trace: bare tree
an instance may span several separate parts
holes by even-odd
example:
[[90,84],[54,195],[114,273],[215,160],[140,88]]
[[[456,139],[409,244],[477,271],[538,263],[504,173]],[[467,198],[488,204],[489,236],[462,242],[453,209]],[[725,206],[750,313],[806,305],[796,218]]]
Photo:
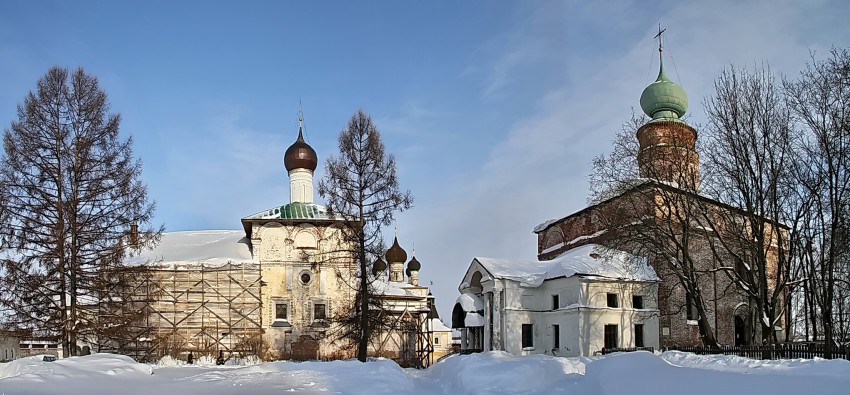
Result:
[[357,279],[355,303],[349,315],[347,334],[357,345],[357,359],[366,362],[369,342],[372,338],[374,329],[380,322],[380,311],[374,313],[380,305],[379,296],[373,286],[373,279],[370,275],[371,263],[383,255],[382,227],[391,224],[395,211],[402,211],[412,207],[412,198],[409,191],[400,192],[398,183],[394,156],[385,154],[385,149],[379,133],[370,116],[361,110],[352,116],[347,126],[339,135],[340,157],[329,157],[326,166],[326,176],[319,184],[319,194],[327,200],[329,212],[343,219],[343,241],[354,246]]
[[[60,337],[65,355],[76,355],[78,341],[94,342],[97,335],[117,324],[111,317],[96,314],[99,303],[113,296],[104,293],[124,276],[113,275],[121,269],[132,230],[151,221],[155,204],[148,199],[145,185],[140,181],[141,162],[132,157],[132,139],[119,136],[120,116],[110,113],[106,93],[101,90],[96,78],[79,69],[70,74],[66,68],[53,67],[37,82],[37,91],[29,93],[18,109],[18,118],[4,133],[4,153],[0,178],[7,195],[8,218],[0,224],[0,237],[10,252],[2,262],[3,278],[0,291],[0,304],[12,312],[12,319],[16,325]],[[155,241],[162,230],[148,228],[134,235],[140,243]]]
[[784,99],[782,90],[768,67],[753,72],[733,67],[723,71],[715,82],[715,94],[705,101],[709,124],[704,130],[711,155],[706,158],[707,176],[703,184],[706,192],[721,202],[741,210],[725,210],[712,213],[714,225],[711,247],[720,263],[719,269],[729,276],[748,297],[755,317],[759,323],[762,342],[773,343],[778,340],[774,329],[785,316],[787,297],[796,279],[792,278],[791,261],[798,243],[792,239],[799,235],[798,229],[807,205],[806,198],[796,187],[794,175],[799,159],[795,151],[791,115]]
[[846,275],[849,250],[847,237],[850,224],[848,216],[850,201],[850,53],[846,50],[833,49],[827,59],[820,61],[813,58],[797,81],[785,81],[784,85],[791,109],[801,129],[800,146],[805,165],[799,174],[799,181],[814,200],[811,213],[808,217],[802,243],[805,247],[806,286],[810,299],[807,305],[814,330],[821,326],[826,348],[826,357],[830,356],[835,341],[841,327],[840,321],[836,322],[836,313],[845,314],[846,296],[850,287]]
[[[663,306],[662,315],[679,315],[684,311],[687,319],[697,321],[700,338],[704,345],[713,347],[718,346],[709,314],[712,300],[719,297],[702,289],[712,274],[701,253],[705,251],[705,228],[702,223],[706,200],[685,186],[698,184],[697,175],[689,166],[691,152],[673,151],[652,166],[640,165],[638,158],[640,151],[635,132],[648,123],[646,118],[633,115],[613,141],[614,148],[611,154],[594,158],[591,175],[591,202],[598,204],[598,219],[606,230],[604,245],[648,257],[662,280],[659,290],[659,306]],[[675,182],[667,182],[672,177],[681,182],[681,187]]]

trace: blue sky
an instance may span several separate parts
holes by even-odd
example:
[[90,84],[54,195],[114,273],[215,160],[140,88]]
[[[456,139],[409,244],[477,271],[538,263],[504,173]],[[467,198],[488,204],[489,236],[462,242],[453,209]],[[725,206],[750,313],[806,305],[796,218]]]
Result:
[[144,162],[143,178],[158,206],[156,221],[170,230],[240,229],[240,218],[288,201],[288,180],[282,164],[283,152],[296,136],[299,99],[303,102],[307,138],[322,160],[315,179],[322,177],[323,160],[336,152],[336,136],[357,108],[373,115],[388,150],[397,156],[400,181],[415,197],[415,208],[398,216],[399,240],[410,254],[414,242],[424,283],[432,282],[441,312],[447,317],[460,279],[474,256],[532,259],[536,254],[535,224],[579,210],[586,204],[590,159],[609,150],[611,139],[638,104],[639,93],[657,76],[657,45],[652,38],[660,22],[667,28],[665,50],[668,74],[690,94],[690,123],[703,121],[702,103],[720,70],[727,65],[750,67],[766,62],[777,72],[795,75],[809,58],[810,51],[824,55],[831,46],[850,47],[850,8],[843,0],[801,2],[765,1],[617,1],[595,2],[561,1],[407,1],[251,1],[229,2],[205,1],[4,1],[0,5],[0,120],[6,128],[16,117],[16,106],[50,66],[82,67],[99,78],[115,112],[122,114],[122,132],[134,136],[136,153]]

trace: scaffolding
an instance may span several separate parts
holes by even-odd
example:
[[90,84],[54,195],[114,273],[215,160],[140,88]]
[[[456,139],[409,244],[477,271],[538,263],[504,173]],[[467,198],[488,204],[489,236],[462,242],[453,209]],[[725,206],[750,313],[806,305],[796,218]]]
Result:
[[167,355],[174,357],[182,357],[192,351],[196,355],[217,355],[221,352],[227,355],[261,355],[263,348],[262,342],[261,301],[261,270],[258,264],[246,264],[206,265],[200,263],[184,265],[152,265],[138,271],[130,287],[130,298],[136,303],[142,303],[145,313],[126,339],[109,339],[101,344],[101,351],[113,351],[128,355],[138,360],[155,360]]

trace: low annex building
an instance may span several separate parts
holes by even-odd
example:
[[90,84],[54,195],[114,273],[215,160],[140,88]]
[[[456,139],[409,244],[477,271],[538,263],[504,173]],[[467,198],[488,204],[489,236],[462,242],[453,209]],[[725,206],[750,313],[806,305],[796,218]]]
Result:
[[[186,358],[190,352],[199,355],[258,355],[266,359],[332,359],[352,357],[354,349],[339,340],[342,329],[334,318],[349,311],[354,301],[356,264],[342,238],[342,221],[330,214],[325,207],[314,202],[313,174],[318,164],[317,152],[307,143],[299,126],[298,139],[285,151],[284,162],[290,181],[290,202],[243,218],[240,230],[214,230],[164,233],[158,246],[126,260],[127,264],[140,268],[134,285],[138,300],[146,301],[149,314],[138,327],[133,338],[123,341],[109,340],[100,345],[100,350],[129,354],[139,359],[155,359],[166,354]],[[390,357],[405,366],[423,366],[432,362],[434,349],[429,316],[436,315],[432,295],[417,282],[421,264],[413,257],[404,268],[407,257],[396,239],[386,255],[388,265],[381,260],[373,265],[374,285],[381,293],[382,311],[392,323],[369,348],[372,355]]]
[[585,245],[562,254],[554,259],[546,261],[520,261],[475,257],[467,270],[459,289],[461,293],[452,311],[452,327],[461,330],[461,352],[503,350],[515,355],[546,354],[561,356],[590,356],[604,348],[633,347],[659,347],[657,296],[658,277],[644,259],[621,251],[613,251],[593,245]]

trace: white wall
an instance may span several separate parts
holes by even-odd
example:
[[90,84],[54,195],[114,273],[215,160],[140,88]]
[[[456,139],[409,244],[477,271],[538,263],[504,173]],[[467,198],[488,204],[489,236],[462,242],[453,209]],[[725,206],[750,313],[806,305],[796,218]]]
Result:
[[[521,287],[517,281],[491,278],[485,275],[481,282],[482,290],[468,288],[464,291],[476,292],[485,303],[484,350],[502,349],[514,355],[545,354],[564,356],[593,355],[604,347],[604,326],[609,324],[618,325],[618,347],[635,347],[634,324],[644,324],[644,346],[659,348],[659,331],[657,301],[657,284],[609,280],[598,277],[583,277],[575,276],[544,281],[539,287]],[[533,347],[522,348],[522,324],[533,324]],[[632,298],[635,294],[643,296],[644,309],[635,309],[632,305]],[[607,307],[607,296],[610,292],[617,295],[618,308]],[[554,350],[553,327],[559,324],[560,347]],[[559,309],[552,310],[552,295],[559,295]],[[490,316],[489,293],[493,294],[493,315]],[[482,268],[470,267],[468,277],[477,270],[484,272]],[[493,340],[490,339],[489,322],[493,322]],[[504,294],[504,306],[498,299]]]
[[9,361],[16,358],[20,357],[20,349],[19,340],[17,337],[0,334],[0,362],[5,361]]

